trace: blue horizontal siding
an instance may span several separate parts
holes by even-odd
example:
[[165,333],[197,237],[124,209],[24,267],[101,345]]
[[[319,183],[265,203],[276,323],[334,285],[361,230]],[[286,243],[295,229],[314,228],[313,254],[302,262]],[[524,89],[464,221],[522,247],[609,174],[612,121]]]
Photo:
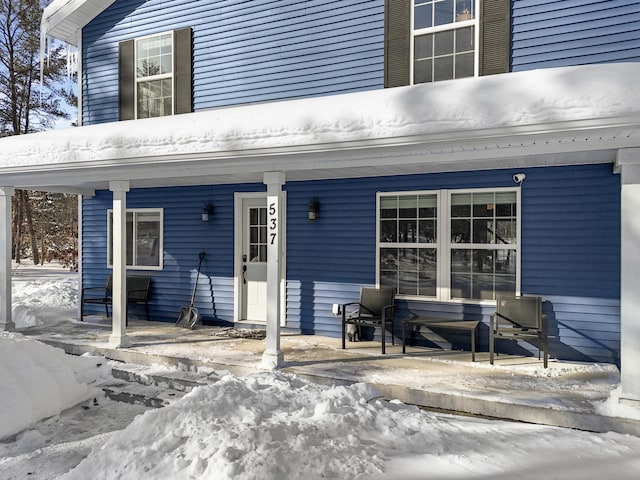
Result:
[[[542,295],[550,329],[552,357],[575,360],[618,361],[620,328],[619,295],[620,286],[619,177],[612,173],[610,164],[522,169],[527,176],[522,188],[521,282],[523,295]],[[513,187],[514,169],[369,178],[290,182],[284,184],[287,195],[287,246],[286,300],[287,330],[339,337],[341,330],[340,319],[332,314],[332,305],[356,301],[361,287],[374,285],[376,275],[375,254],[376,192],[473,188]],[[157,320],[174,321],[180,306],[188,303],[194,283],[199,251],[206,251],[195,302],[207,323],[233,322],[234,297],[233,225],[234,191],[264,191],[263,184],[134,189],[127,196],[128,208],[164,208],[164,270],[153,273],[152,317]],[[106,210],[111,207],[111,192],[98,192],[95,197],[83,202],[83,280],[86,286],[102,285],[109,271],[106,267]],[[398,319],[406,318],[410,312],[442,318],[482,320],[478,349],[487,350],[487,326],[493,307],[470,304],[403,300],[398,303]],[[426,338],[426,342],[446,342],[457,348],[468,348],[468,337],[445,334]],[[536,354],[535,344],[500,342],[501,352]],[[306,221],[308,202],[315,197],[320,202],[319,221],[312,223]],[[212,220],[203,224],[199,216],[203,203],[216,205]],[[394,333],[399,340],[401,332],[399,324]]]
[[[522,191],[522,293],[543,296],[546,310],[553,313],[556,300],[559,306],[553,318],[559,322],[553,327],[557,332],[552,355],[563,358],[615,362],[619,345],[619,280],[620,276],[619,229],[619,177],[613,174],[609,164],[587,166],[524,169],[527,175]],[[358,300],[360,286],[375,284],[375,196],[377,191],[423,190],[512,186],[512,171],[471,172],[309,182],[287,183],[288,203],[287,285],[288,315],[299,315],[302,332],[339,336],[341,323],[331,312],[332,304]],[[405,318],[410,311],[445,318],[471,318],[483,320],[478,348],[487,349],[487,326],[492,307],[432,302],[400,301],[397,318]],[[503,352],[532,354],[537,351],[534,345],[503,341],[500,347]],[[320,220],[312,225],[305,221],[306,206],[313,196],[320,201]],[[451,340],[469,342],[462,336]],[[583,333],[575,334],[570,328],[576,328]]]
[[640,3],[635,0],[610,0],[606,1],[566,0],[549,1],[541,0],[513,0],[512,5],[512,70],[515,71],[587,64],[633,61],[640,61]]
[[384,4],[383,0],[334,0],[330,1],[276,0],[257,2],[190,0],[118,0],[83,29],[83,123],[89,125],[118,120],[117,43],[124,40],[185,27],[193,27],[193,80],[194,110],[250,103],[334,94],[383,88],[383,50]]

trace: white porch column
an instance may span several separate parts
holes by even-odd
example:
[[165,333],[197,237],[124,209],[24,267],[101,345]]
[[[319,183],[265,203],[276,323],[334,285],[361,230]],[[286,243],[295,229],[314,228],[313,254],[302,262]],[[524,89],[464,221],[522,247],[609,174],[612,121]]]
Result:
[[11,292],[12,288],[11,259],[12,240],[11,227],[11,208],[12,200],[15,190],[13,187],[0,187],[0,292],[0,331],[13,330],[15,326],[12,320],[12,297]]
[[270,369],[277,368],[283,364],[284,358],[280,346],[281,291],[280,276],[282,257],[281,245],[283,245],[282,238],[283,227],[285,220],[280,214],[283,210],[283,199],[282,186],[285,182],[285,174],[281,172],[264,172],[263,182],[267,187],[267,237],[268,241],[267,252],[267,305],[266,328],[266,347],[262,357],[262,367]]
[[618,154],[618,163],[621,168],[621,328],[621,394],[620,401],[635,404],[640,408],[640,213],[640,149],[621,150]]
[[112,229],[113,245],[112,250],[113,254],[112,291],[112,333],[108,342],[117,348],[126,346],[130,344],[126,334],[127,297],[126,292],[126,194],[129,190],[129,181],[111,181],[108,186],[113,193],[113,224]]

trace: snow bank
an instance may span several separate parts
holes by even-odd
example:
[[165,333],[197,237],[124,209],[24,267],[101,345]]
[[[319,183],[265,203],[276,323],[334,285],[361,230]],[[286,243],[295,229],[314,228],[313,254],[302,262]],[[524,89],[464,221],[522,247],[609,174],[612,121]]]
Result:
[[596,434],[552,427],[433,414],[400,403],[380,400],[373,389],[364,384],[326,387],[307,383],[297,377],[277,372],[252,375],[242,380],[228,375],[215,384],[198,388],[169,406],[140,415],[125,429],[115,434],[60,480],[170,479],[265,480],[298,479],[453,479],[536,479],[542,476],[599,480],[611,474],[615,464],[615,479],[636,479],[640,461],[637,455],[640,438],[613,434]]
[[87,357],[72,357],[65,354],[63,350],[45,345],[16,333],[0,332],[0,415],[0,439],[16,434],[29,427],[39,420],[58,414],[62,411],[96,395],[98,391],[84,383],[98,378],[99,365],[105,360]]
[[[637,117],[640,112],[640,90],[636,87],[640,69],[638,62],[556,68],[514,73],[315,98],[209,110],[191,114],[87,126],[0,139],[0,167],[55,164],[177,154],[199,154],[260,149],[285,148],[348,142],[364,142],[432,135],[459,137],[460,132],[501,128],[526,128],[534,132],[536,124],[544,130],[560,122],[610,122],[611,118]],[[495,92],[501,92],[497,102]]]
[[14,276],[12,282],[13,289],[12,294],[12,320],[18,329],[67,321],[78,320],[78,274],[61,274],[54,276]]
[[244,380],[229,376],[210,386],[197,388],[184,398],[167,407],[140,415],[128,428],[112,437],[101,450],[88,458],[63,479],[169,478],[174,479],[199,478],[203,479],[216,478],[222,479],[351,478],[363,473],[371,474],[382,473],[388,452],[421,452],[430,428],[426,428],[431,417],[416,408],[379,400],[375,391],[364,384],[330,388],[307,383],[296,377],[280,373],[254,374]]

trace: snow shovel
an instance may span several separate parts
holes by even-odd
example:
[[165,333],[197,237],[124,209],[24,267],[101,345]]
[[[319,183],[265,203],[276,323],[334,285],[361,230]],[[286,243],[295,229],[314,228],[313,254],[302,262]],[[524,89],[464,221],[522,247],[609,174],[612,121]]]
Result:
[[200,321],[200,316],[197,308],[194,307],[195,299],[200,271],[203,260],[205,256],[205,252],[199,252],[199,262],[196,279],[189,305],[184,306],[180,308],[179,317],[176,323],[177,326],[194,329]]

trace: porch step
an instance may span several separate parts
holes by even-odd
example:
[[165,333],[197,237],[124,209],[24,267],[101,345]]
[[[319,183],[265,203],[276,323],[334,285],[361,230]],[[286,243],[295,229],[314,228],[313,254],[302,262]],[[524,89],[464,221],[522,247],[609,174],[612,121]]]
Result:
[[112,375],[116,381],[103,386],[103,390],[108,397],[115,401],[127,403],[144,405],[150,408],[160,408],[185,395],[196,387],[216,382],[221,377],[221,373],[210,371],[201,372],[179,371],[166,371],[130,364],[120,364],[112,367]]

